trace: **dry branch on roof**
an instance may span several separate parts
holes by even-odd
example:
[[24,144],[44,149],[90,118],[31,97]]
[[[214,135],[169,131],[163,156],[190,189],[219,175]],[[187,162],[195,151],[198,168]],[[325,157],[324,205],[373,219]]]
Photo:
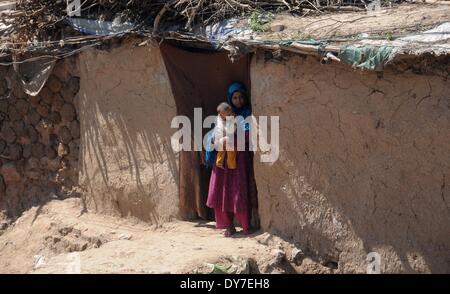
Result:
[[[292,13],[301,15],[306,12],[311,13],[321,13],[331,10],[359,10],[368,1],[356,0],[265,0],[261,1],[245,0],[81,0],[82,5],[81,12],[81,17],[103,20],[124,22],[128,21],[135,23],[141,28],[151,29],[156,33],[163,24],[176,24],[187,30],[191,30],[194,25],[199,23],[210,24],[230,17],[243,15],[254,11],[265,12],[273,12],[288,11]],[[68,32],[64,20],[67,16],[67,0],[17,0],[17,7],[18,13],[15,17],[14,34],[14,42],[21,46],[34,40],[57,40],[72,32]],[[391,1],[387,0],[381,2],[386,3]]]

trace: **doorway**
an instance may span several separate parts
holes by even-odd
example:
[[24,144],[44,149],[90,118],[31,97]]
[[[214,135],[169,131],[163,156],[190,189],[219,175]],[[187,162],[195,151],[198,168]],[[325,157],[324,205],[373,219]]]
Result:
[[[177,114],[187,116],[192,122],[194,117],[194,108],[202,108],[203,119],[211,115],[217,115],[216,110],[218,104],[226,100],[227,87],[233,82],[238,81],[244,83],[249,91],[251,87],[250,80],[250,67],[251,55],[246,55],[232,63],[226,53],[207,50],[187,48],[180,48],[164,42],[160,47],[162,56],[168,73],[177,109]],[[201,151],[181,151],[179,159],[179,208],[181,220],[193,220],[197,219],[210,220],[214,219],[213,211],[206,206],[211,170],[201,164]],[[253,164],[251,164],[249,191],[250,202],[253,207],[257,207],[257,193],[253,170]],[[204,129],[203,136],[208,131]],[[258,221],[252,220],[253,224]],[[249,99],[252,99],[249,92]]]

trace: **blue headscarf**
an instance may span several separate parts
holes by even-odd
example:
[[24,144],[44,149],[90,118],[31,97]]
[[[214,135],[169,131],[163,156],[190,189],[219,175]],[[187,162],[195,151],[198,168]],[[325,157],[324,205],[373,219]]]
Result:
[[[252,114],[252,111],[250,103],[249,104],[246,88],[242,83],[238,82],[233,82],[228,88],[227,95],[227,99],[228,103],[232,106],[233,112],[237,115],[235,116],[240,116],[244,119],[245,119]],[[233,103],[232,102],[232,97],[235,92],[239,92],[245,96],[245,105],[240,108],[235,107]],[[243,124],[241,124],[241,128],[242,127],[244,131],[249,131],[250,127],[251,126],[247,123]]]
[[[241,116],[245,119],[252,114],[251,106],[249,102],[245,85],[239,82],[234,82],[228,87],[227,94],[227,99],[228,103],[232,106],[233,111],[237,116]],[[212,141],[214,134],[214,129],[208,133],[207,146],[205,157],[206,165],[210,167],[214,166],[216,157],[216,151],[213,146]],[[232,98],[233,94],[238,91],[241,92],[245,96],[246,102],[245,100],[245,105],[240,108],[235,107],[232,102]],[[246,123],[241,125],[244,131],[249,131],[250,127],[249,124]]]
[[[251,106],[248,100],[246,88],[242,83],[238,82],[233,82],[228,88],[227,95],[227,99],[228,103],[232,106],[233,111],[236,115],[237,116],[242,116],[244,119],[251,115],[252,111]],[[245,97],[245,105],[240,108],[236,108],[233,104],[232,101],[232,97],[235,92],[239,92],[243,94]]]

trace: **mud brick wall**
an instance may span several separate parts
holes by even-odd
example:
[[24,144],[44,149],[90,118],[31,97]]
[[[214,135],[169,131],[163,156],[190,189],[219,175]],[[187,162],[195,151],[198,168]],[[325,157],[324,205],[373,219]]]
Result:
[[[338,268],[339,272],[365,273],[368,265],[367,253],[378,252],[381,258],[381,273],[416,272],[450,273],[450,156],[450,82],[446,76],[427,72],[422,69],[403,70],[396,68],[387,68],[381,76],[373,72],[362,72],[338,63],[322,65],[313,57],[293,56],[284,62],[274,62],[257,53],[251,67],[253,109],[256,115],[280,116],[280,157],[273,165],[263,164],[255,156],[255,172],[259,195],[259,210],[263,229],[276,232],[288,239],[299,243],[303,250],[321,257],[324,263]],[[448,60],[443,59],[441,65],[448,68]]]
[[137,218],[155,224],[173,220],[178,216],[178,184],[178,154],[171,149],[171,137],[175,130],[170,127],[172,119],[176,114],[176,105],[171,90],[169,79],[157,44],[153,43],[148,46],[137,46],[142,40],[130,40],[111,50],[87,50],[80,54],[77,61],[81,79],[79,96],[80,104],[81,137],[80,146],[80,187],[83,192],[83,199],[87,209],[98,213]]
[[0,222],[4,225],[7,219],[13,219],[29,207],[42,204],[51,197],[63,197],[69,195],[78,182],[78,162],[80,127],[78,119],[76,95],[79,89],[79,79],[75,73],[75,63],[73,57],[57,62],[50,77],[38,96],[33,97],[26,94],[12,66],[0,66]]

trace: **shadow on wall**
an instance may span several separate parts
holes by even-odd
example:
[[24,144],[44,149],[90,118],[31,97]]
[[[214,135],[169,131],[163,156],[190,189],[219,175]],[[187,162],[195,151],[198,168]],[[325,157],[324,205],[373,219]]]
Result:
[[176,111],[167,76],[157,47],[136,47],[130,43],[109,52],[91,50],[80,55],[79,62],[81,78],[80,101],[81,127],[81,161],[80,183],[85,191],[85,199],[87,207],[102,212],[119,214],[123,216],[130,216],[155,223],[168,220],[178,215],[178,155],[172,151],[170,140],[173,131],[170,127],[171,120],[176,115]]
[[325,68],[312,59],[292,58],[284,65],[264,61],[259,56],[252,65],[252,89],[255,115],[280,115],[280,158],[273,166],[267,166],[256,162],[255,169],[260,196],[260,213],[263,228],[280,234],[287,238],[298,242],[309,251],[339,264],[340,272],[365,272],[368,264],[366,259],[369,252],[379,252],[381,259],[381,272],[423,272],[450,273],[450,205],[449,192],[450,162],[447,154],[450,147],[450,102],[448,98],[449,83],[438,76],[420,76],[409,73],[395,74],[387,69],[382,79],[371,73],[361,74],[341,65],[329,65]]

